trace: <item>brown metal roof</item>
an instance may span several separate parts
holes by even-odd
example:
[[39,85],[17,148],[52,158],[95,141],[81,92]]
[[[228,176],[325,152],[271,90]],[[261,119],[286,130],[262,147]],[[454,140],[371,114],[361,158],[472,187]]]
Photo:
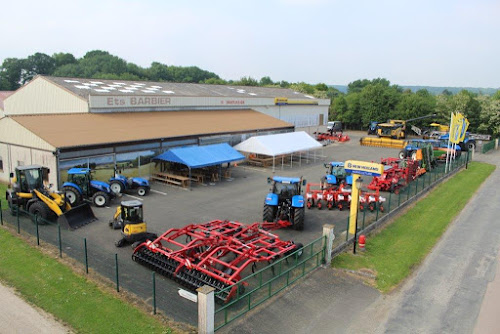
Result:
[[82,114],[42,115],[10,116],[12,119],[55,147],[59,148],[85,146],[150,140],[164,138],[230,133],[282,128],[292,128],[293,125],[275,118],[253,110],[214,110],[212,111],[177,111],[95,114],[88,113]]

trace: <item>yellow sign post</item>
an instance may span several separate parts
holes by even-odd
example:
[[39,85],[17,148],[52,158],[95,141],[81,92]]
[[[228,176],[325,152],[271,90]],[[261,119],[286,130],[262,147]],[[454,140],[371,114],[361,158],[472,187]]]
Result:
[[356,235],[356,229],[357,215],[359,204],[359,190],[361,187],[361,175],[374,176],[381,176],[383,173],[384,167],[382,164],[362,161],[349,160],[344,163],[346,172],[352,173],[352,180],[351,203],[349,225],[349,234]]

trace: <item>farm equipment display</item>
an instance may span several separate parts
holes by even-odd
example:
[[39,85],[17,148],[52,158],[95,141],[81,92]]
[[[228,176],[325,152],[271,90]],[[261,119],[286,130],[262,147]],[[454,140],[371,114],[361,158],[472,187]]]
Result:
[[215,288],[217,301],[228,302],[248,284],[244,282],[238,285],[234,285],[244,279],[247,269],[256,270],[256,263],[263,262],[270,263],[282,257],[295,253],[297,257],[302,256],[302,244],[296,244],[292,241],[283,241],[276,235],[269,232],[269,230],[289,226],[290,222],[279,221],[274,223],[256,223],[248,225],[233,221],[214,220],[203,224],[194,224],[181,228],[170,229],[156,239],[142,243],[133,251],[132,260],[178,282],[193,290],[205,285]]
[[63,191],[68,201],[72,205],[76,205],[81,203],[84,201],[90,201],[97,207],[101,207],[108,206],[110,202],[115,196],[115,194],[107,183],[100,181],[92,180],[91,169],[87,168],[72,168],[68,170],[68,181],[63,184]]
[[387,191],[391,192],[398,193],[400,188],[408,184],[421,174],[425,173],[425,169],[419,166],[419,161],[410,159],[386,158],[381,160],[381,162],[384,166],[384,173],[380,176],[374,176],[371,182],[367,187],[368,189],[373,190]]
[[[350,207],[351,199],[351,189],[344,181],[339,185],[329,186],[325,188],[323,183],[308,183],[306,186],[306,205],[308,209],[315,207],[321,209],[325,206],[330,210],[336,208],[341,211]],[[375,192],[360,191],[360,210],[367,208],[372,211],[378,207],[383,212],[383,203],[386,199],[380,195],[378,190]]]
[[344,135],[342,128],[342,123],[338,121],[332,121],[327,123],[327,132],[314,132],[315,136],[316,136],[316,140],[323,143],[323,145],[327,145],[333,142],[343,142],[351,140],[348,135]]
[[65,196],[51,190],[43,184],[48,181],[48,175],[50,171],[47,167],[43,167],[38,165],[32,165],[28,166],[17,166],[14,173],[9,174],[13,183],[12,188],[7,189],[6,194],[6,199],[13,214],[19,209],[27,211],[34,216],[38,216],[43,219],[39,222],[43,224],[45,220],[51,220],[57,217],[58,223],[71,229],[77,228],[96,220],[95,216],[89,205],[85,203],[79,206],[73,207],[66,201]]
[[147,227],[146,223],[143,219],[143,203],[137,200],[132,200],[130,201],[122,201],[120,206],[116,210],[113,219],[109,222],[109,226],[114,229],[120,229],[121,231],[122,238],[115,242],[115,247],[121,247],[127,244],[132,244],[132,247],[148,240],[153,240],[158,238],[157,234],[147,232]]
[[368,129],[367,132],[368,135],[375,135],[377,134],[378,126],[379,122],[375,121],[371,121]]
[[128,178],[120,174],[115,171],[115,176],[109,179],[109,184],[112,191],[117,195],[127,192],[135,191],[139,196],[144,196],[148,194],[150,190],[150,186],[149,181],[143,178],[138,177],[134,177]]
[[307,182],[301,178],[275,176],[272,178],[268,178],[268,183],[272,184],[270,191],[266,196],[263,209],[263,222],[269,222],[286,221],[290,222],[292,227],[297,230],[303,230],[304,226],[305,202],[301,187]]

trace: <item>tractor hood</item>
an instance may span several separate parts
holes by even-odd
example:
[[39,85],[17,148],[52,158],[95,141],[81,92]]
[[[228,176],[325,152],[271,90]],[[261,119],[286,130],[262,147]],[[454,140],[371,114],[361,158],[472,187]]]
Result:
[[107,193],[111,193],[111,190],[109,185],[105,182],[94,180],[93,179],[90,183],[92,187],[97,189],[101,191],[103,191]]

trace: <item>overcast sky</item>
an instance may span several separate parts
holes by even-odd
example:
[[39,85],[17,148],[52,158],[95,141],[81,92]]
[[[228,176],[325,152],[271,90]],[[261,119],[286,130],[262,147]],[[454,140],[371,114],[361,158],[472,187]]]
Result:
[[42,52],[51,55],[56,52],[68,52],[80,58],[89,50],[104,50],[146,68],[155,60],[168,65],[189,66],[193,65],[214,72],[226,80],[250,76],[257,79],[268,75],[275,81],[339,84],[346,84],[358,79],[382,77],[401,85],[500,87],[500,0],[412,0],[365,1],[361,0],[264,0],[230,1],[106,0],[92,1],[27,0],[23,1],[6,1],[1,4],[0,33],[1,39],[0,62],[9,57],[24,58],[36,52]]

